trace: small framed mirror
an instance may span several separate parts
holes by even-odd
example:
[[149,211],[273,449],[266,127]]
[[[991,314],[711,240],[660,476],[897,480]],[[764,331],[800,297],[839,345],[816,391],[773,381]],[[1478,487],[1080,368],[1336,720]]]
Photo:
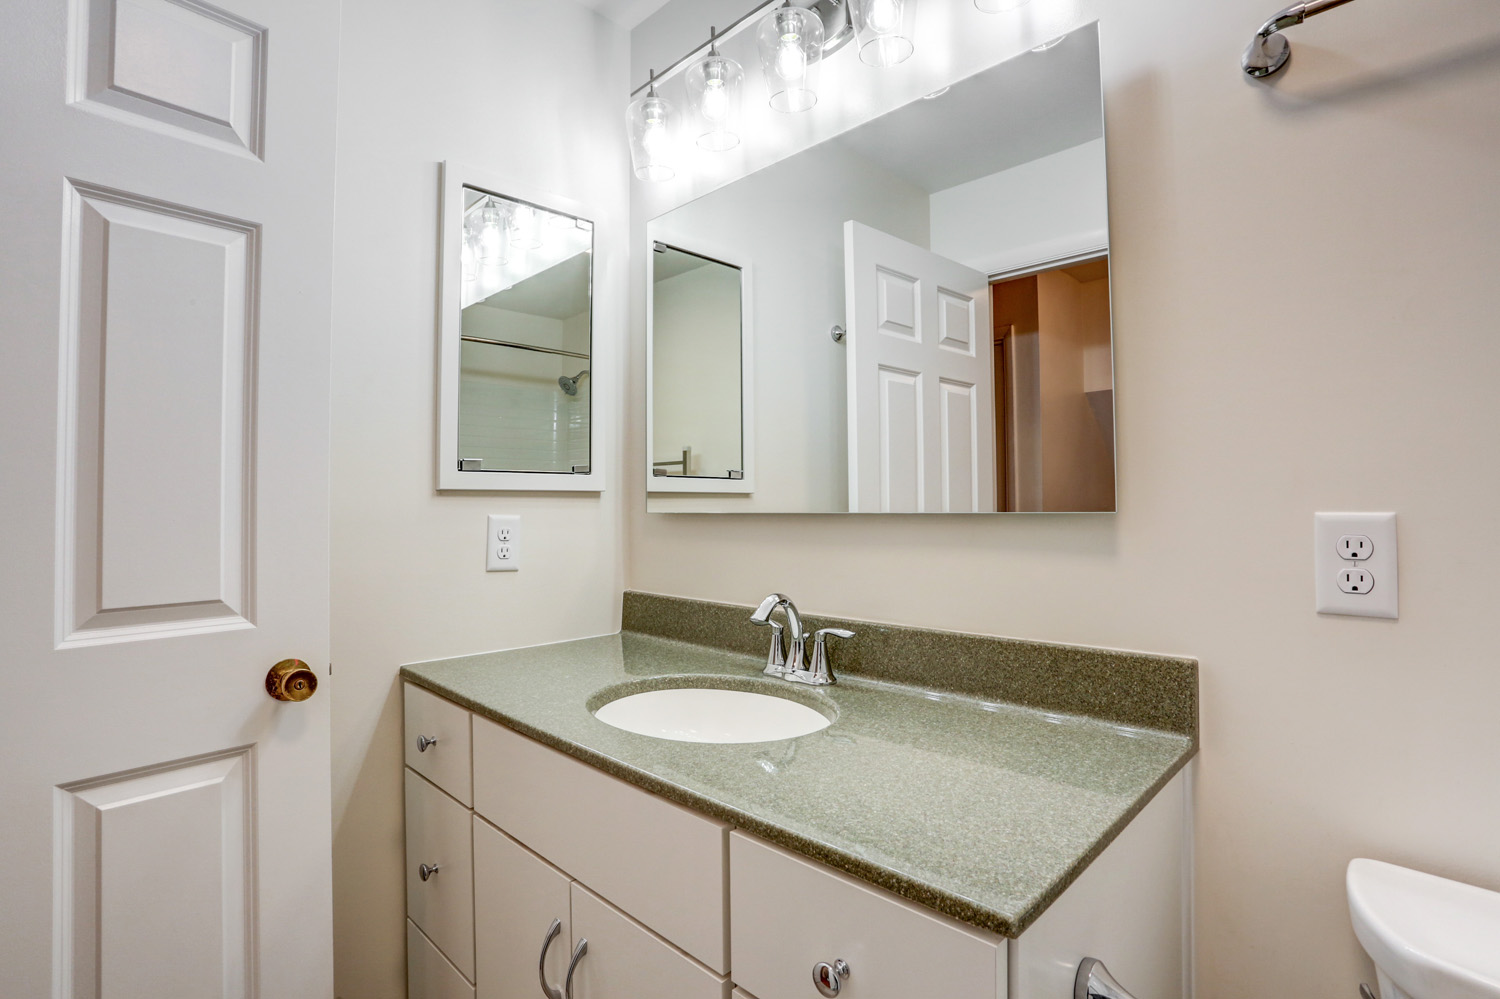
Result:
[[440,489],[471,490],[596,491],[603,489],[593,430],[593,214],[569,200],[526,190],[450,161],[443,166],[441,269],[438,483]]
[[753,493],[755,488],[751,365],[753,360],[751,311],[751,265],[732,249],[705,244],[701,239],[674,239],[664,229],[648,243],[647,266],[651,293],[647,298],[647,425],[649,453],[647,490],[653,493]]

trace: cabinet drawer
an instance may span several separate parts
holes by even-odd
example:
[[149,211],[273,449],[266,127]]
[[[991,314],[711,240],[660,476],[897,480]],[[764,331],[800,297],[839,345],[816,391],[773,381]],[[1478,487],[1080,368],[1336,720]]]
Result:
[[477,816],[473,819],[475,898],[476,982],[478,999],[536,999],[540,994],[538,963],[549,926],[555,918],[561,922],[560,931],[547,947],[546,980],[553,987],[562,988],[571,948],[570,878]]
[[[464,804],[472,805],[471,774],[471,715],[469,711],[422,688],[406,682],[404,690],[405,763]],[[437,739],[432,745],[423,742],[419,745],[421,739]]]
[[474,989],[412,921],[407,920],[408,999],[474,999]]
[[1006,999],[1007,941],[948,920],[848,877],[737,832],[730,836],[731,925],[735,983],[762,999],[820,999],[812,978],[814,965],[844,959],[850,967],[850,995],[865,999],[909,999],[940,994],[946,999]]
[[[471,844],[470,812],[409,768],[405,772],[407,892],[407,915],[471,982],[474,976],[473,918],[473,874]],[[421,865],[439,867],[425,882],[420,875]]]
[[727,913],[725,893],[728,827],[628,784],[488,720],[474,718],[475,809],[493,824],[717,973],[729,972]]
[[657,997],[676,999],[728,999],[732,984],[667,943],[575,882],[572,887],[573,939],[587,941],[587,951],[578,964],[573,981],[573,999],[639,999]]

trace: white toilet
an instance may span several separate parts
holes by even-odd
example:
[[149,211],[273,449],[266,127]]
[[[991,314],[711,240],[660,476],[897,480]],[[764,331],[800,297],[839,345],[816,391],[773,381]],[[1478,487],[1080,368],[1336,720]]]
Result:
[[1377,967],[1380,999],[1500,999],[1500,893],[1369,859],[1354,859],[1348,866],[1346,883],[1351,918],[1356,936]]

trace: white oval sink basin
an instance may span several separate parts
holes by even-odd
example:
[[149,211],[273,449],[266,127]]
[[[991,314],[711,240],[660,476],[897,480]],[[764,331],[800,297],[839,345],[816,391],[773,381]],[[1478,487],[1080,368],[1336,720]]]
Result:
[[827,727],[832,721],[817,710],[787,698],[751,692],[711,688],[673,688],[633,694],[602,705],[594,714],[601,721],[629,732],[675,741],[724,744],[775,741],[814,733]]

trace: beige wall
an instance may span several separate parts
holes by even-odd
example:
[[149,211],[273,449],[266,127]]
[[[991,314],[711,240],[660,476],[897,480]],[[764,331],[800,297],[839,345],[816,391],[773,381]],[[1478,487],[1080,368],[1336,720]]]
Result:
[[[629,584],[640,589],[744,602],[785,587],[806,609],[954,629],[1197,655],[1202,661],[1204,739],[1198,790],[1198,994],[1213,999],[1345,996],[1372,973],[1349,929],[1341,879],[1348,858],[1365,854],[1500,888],[1499,824],[1500,674],[1492,632],[1500,578],[1483,570],[1500,558],[1492,501],[1500,487],[1493,372],[1500,363],[1490,288],[1500,260],[1496,164],[1500,162],[1500,11],[1488,0],[1346,6],[1295,29],[1292,67],[1272,85],[1245,80],[1237,62],[1250,34],[1276,6],[1256,0],[1032,0],[1016,48],[1101,16],[1109,155],[1120,471],[1119,514],[902,519],[803,517],[646,516],[638,477],[629,479]],[[1312,612],[1312,512],[1339,509],[1400,511],[1403,588],[1401,621],[1320,617]],[[677,0],[634,33],[634,64],[658,65],[744,3]],[[643,302],[632,293],[633,379],[641,377]],[[629,462],[643,461],[635,412]]]
[[[625,32],[575,4],[493,0],[452,0],[414,5],[404,0],[345,0],[340,88],[333,383],[333,738],[337,994],[347,999],[386,999],[405,995],[400,702],[396,667],[404,662],[616,631],[622,580],[619,511],[620,352],[626,307],[624,211],[629,173],[621,129],[627,58]],[[595,285],[598,304],[592,391],[610,492],[600,495],[438,495],[434,492],[435,330],[438,163],[451,157],[600,207]],[[482,542],[486,513],[520,513],[525,533],[520,573],[486,574]]]

